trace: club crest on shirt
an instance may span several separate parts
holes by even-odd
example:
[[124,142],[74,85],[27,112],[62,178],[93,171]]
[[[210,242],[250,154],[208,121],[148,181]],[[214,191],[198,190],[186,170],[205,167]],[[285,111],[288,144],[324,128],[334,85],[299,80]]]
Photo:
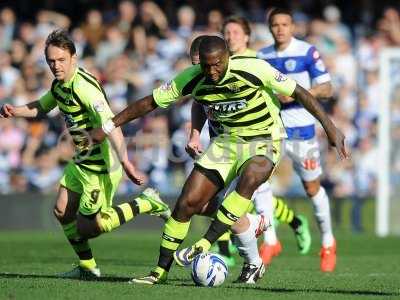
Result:
[[226,87],[233,93],[236,93],[240,91],[240,87],[235,83],[231,84]]
[[160,89],[163,91],[168,91],[172,89],[172,81],[170,81],[172,80],[168,81],[164,83],[160,86]]
[[285,75],[278,71],[276,71],[274,77],[274,79],[278,82],[282,82],[287,80],[287,77]]
[[285,61],[284,65],[286,70],[292,72],[295,70],[296,66],[296,61],[293,59],[289,59]]
[[318,51],[316,49],[312,54],[312,55],[315,61],[316,60],[320,58],[320,55]]

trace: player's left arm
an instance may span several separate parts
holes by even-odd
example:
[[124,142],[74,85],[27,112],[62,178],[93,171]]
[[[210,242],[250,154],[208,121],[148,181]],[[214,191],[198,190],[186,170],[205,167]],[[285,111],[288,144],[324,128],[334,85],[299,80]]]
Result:
[[143,116],[157,108],[158,106],[154,99],[153,95],[149,95],[133,103],[128,106],[122,111],[112,118],[115,127],[122,126],[130,121],[138,118]]
[[322,125],[328,137],[330,143],[337,149],[338,153],[341,158],[348,158],[349,155],[345,146],[344,141],[345,138],[343,134],[333,123],[327,115],[320,104],[314,96],[295,82],[294,80],[281,73],[268,64],[261,64],[260,62],[258,70],[257,77],[261,79],[264,85],[280,94],[294,98],[302,104]]
[[291,96],[301,103],[307,111],[311,113],[321,124],[325,131],[328,137],[330,144],[335,147],[339,155],[342,159],[349,158],[349,154],[346,148],[345,143],[345,137],[341,131],[337,128],[325,112],[320,104],[315,97],[300,85],[296,84],[295,90]]
[[316,99],[322,98],[328,98],[332,96],[333,91],[331,82],[331,78],[321,57],[317,49],[313,45],[308,51],[306,56],[307,58],[307,70],[309,74],[312,84],[312,88],[308,90]]

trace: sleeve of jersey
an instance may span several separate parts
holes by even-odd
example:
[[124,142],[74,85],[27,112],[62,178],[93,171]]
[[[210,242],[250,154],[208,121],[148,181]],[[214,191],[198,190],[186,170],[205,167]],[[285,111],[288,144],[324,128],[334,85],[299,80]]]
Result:
[[297,84],[296,81],[283,74],[279,71],[266,62],[264,62],[261,68],[261,63],[259,69],[262,73],[261,77],[265,86],[271,89],[277,93],[287,96],[291,96],[293,93]]
[[313,46],[311,46],[307,53],[308,71],[313,84],[321,84],[327,82],[329,82],[331,79],[317,49]]
[[56,107],[57,105],[57,103],[54,97],[53,96],[51,91],[48,91],[47,93],[42,96],[39,100],[39,104],[42,111],[46,113],[50,111]]
[[153,90],[153,97],[157,105],[162,108],[166,108],[175,102],[181,97],[186,95],[191,94],[192,91],[190,87],[190,84],[195,77],[197,68],[195,67],[190,67],[177,75],[174,79],[164,83],[159,87]]
[[106,121],[114,116],[102,92],[97,88],[91,85],[86,85],[75,91],[79,96],[80,100],[89,112],[89,117],[96,127],[101,125]]

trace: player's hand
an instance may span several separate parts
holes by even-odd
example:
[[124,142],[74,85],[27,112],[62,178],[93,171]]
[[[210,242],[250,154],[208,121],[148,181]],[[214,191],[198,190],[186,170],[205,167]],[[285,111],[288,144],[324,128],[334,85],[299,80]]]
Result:
[[97,144],[103,142],[106,137],[106,135],[103,130],[102,128],[95,128],[89,132],[89,136],[92,143]]
[[287,103],[292,102],[294,101],[294,97],[293,99],[292,97],[279,94],[276,95],[280,102],[283,103]]
[[0,111],[0,118],[6,118],[13,117],[15,113],[15,109],[13,105],[9,104],[5,104],[1,106]]
[[137,185],[142,185],[144,184],[146,180],[146,175],[141,172],[137,170],[136,169],[132,164],[132,163],[128,161],[123,161],[125,162],[121,162],[121,164],[126,174],[131,181]]
[[335,147],[337,152],[338,152],[340,159],[348,159],[350,158],[350,154],[345,144],[345,137],[343,133],[337,128],[335,126],[335,130],[331,132],[327,132],[329,143],[330,141],[331,146]]
[[185,148],[186,152],[194,159],[203,152],[202,145],[201,145],[199,137],[191,137],[188,143]]

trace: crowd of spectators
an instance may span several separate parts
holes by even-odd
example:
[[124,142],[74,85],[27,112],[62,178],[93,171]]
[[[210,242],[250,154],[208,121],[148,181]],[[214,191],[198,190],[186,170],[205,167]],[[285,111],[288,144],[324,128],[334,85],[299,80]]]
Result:
[[[45,37],[54,29],[62,27],[69,30],[77,47],[80,65],[95,75],[103,84],[113,111],[118,112],[128,104],[147,94],[155,87],[189,65],[188,50],[191,40],[198,34],[211,34],[220,32],[225,14],[219,10],[202,8],[201,13],[207,16],[204,24],[198,24],[197,17],[200,11],[185,3],[173,12],[151,1],[136,2],[124,0],[105,12],[97,8],[88,9],[82,22],[58,12],[49,10],[40,10],[33,20],[19,19],[15,11],[8,7],[3,7],[0,12],[0,103],[10,102],[15,105],[21,105],[37,99],[50,87],[52,80],[43,52]],[[321,53],[331,75],[334,88],[334,97],[323,103],[335,122],[344,131],[354,159],[338,163],[336,155],[320,132],[324,172],[323,182],[334,198],[350,198],[358,205],[367,197],[374,194],[376,188],[377,152],[377,128],[381,94],[379,86],[379,53],[384,47],[400,46],[400,12],[392,7],[386,8],[373,27],[362,22],[349,25],[342,22],[340,9],[333,5],[324,6],[321,17],[313,17],[296,8],[293,15],[296,26],[296,36],[314,44]],[[45,193],[54,192],[64,164],[73,154],[73,149],[58,111],[53,111],[49,115],[30,120],[0,120],[0,194],[34,191]],[[167,110],[159,110],[124,127],[131,158],[137,167],[147,175],[147,184],[157,187],[163,194],[177,194],[190,167],[190,159],[183,150],[190,124],[190,100],[185,100]],[[250,47],[257,49],[272,42],[266,21],[267,8],[257,5],[231,7],[231,11],[250,18],[253,33]],[[285,195],[297,195],[301,190],[300,181],[293,175],[289,163],[284,160],[273,181],[276,192]],[[393,120],[400,123],[400,87],[393,95]],[[125,180],[120,189],[120,193],[134,193],[137,188]],[[259,1],[249,1],[255,4]]]

